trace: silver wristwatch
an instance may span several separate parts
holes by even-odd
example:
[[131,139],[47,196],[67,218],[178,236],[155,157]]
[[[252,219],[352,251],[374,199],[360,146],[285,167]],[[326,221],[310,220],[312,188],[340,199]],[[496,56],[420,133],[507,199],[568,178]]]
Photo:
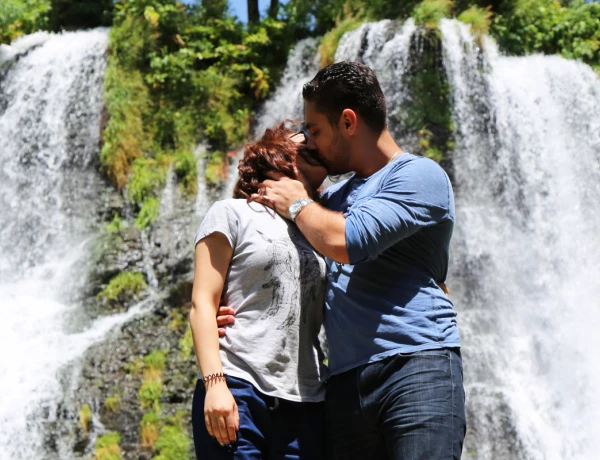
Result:
[[291,220],[295,222],[295,220],[297,216],[304,207],[309,204],[314,202],[315,201],[309,198],[301,198],[296,200],[289,206],[289,207],[288,211],[290,215]]

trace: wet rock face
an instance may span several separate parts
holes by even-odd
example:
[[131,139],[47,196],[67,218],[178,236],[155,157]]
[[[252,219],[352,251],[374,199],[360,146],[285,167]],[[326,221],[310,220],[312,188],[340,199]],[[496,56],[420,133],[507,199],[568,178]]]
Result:
[[[162,427],[177,415],[190,441],[190,454],[193,459],[191,436],[191,402],[197,374],[197,366],[193,352],[182,355],[180,342],[187,331],[193,278],[193,241],[197,224],[193,201],[175,192],[170,213],[162,214],[147,230],[141,231],[135,227],[132,216],[131,207],[121,195],[116,194],[104,196],[98,221],[110,222],[115,214],[121,216],[122,224],[118,230],[107,231],[89,244],[94,244],[89,266],[81,269],[87,272],[86,284],[76,301],[83,306],[87,320],[79,318],[79,323],[126,311],[142,299],[153,302],[151,311],[112,331],[103,342],[89,349],[82,360],[63,371],[62,379],[65,398],[58,406],[45,408],[45,414],[39,415],[46,427],[45,446],[49,460],[92,456],[99,436],[111,431],[119,432],[121,438],[120,447],[124,459],[150,459],[157,455],[157,451],[142,442],[141,423],[143,417],[151,408],[141,406],[139,392],[145,378],[144,358],[156,350],[164,352],[164,366],[160,378],[162,385],[158,411]],[[124,271],[142,273],[149,287],[144,291],[127,299],[110,302],[98,298],[97,294],[116,276]],[[85,405],[89,406],[92,415],[87,427],[82,426],[81,413]],[[118,399],[118,409],[111,408],[110,399]],[[79,325],[74,329],[82,329],[86,325]]]
[[[189,303],[179,307],[174,307],[165,301],[157,303],[152,313],[135,319],[112,333],[106,341],[89,349],[83,360],[83,367],[71,380],[71,384],[65,383],[65,393],[70,395],[55,415],[56,421],[48,424],[46,447],[50,458],[67,458],[91,455],[98,436],[110,431],[117,431],[121,437],[120,447],[124,459],[150,459],[156,455],[152,447],[142,444],[140,439],[141,421],[148,408],[142,408],[139,396],[139,391],[144,379],[144,370],[136,365],[154,350],[165,350],[165,366],[162,372],[162,391],[160,397],[160,416],[164,421],[184,410],[183,424],[191,441],[191,406],[197,371],[197,367],[193,353],[186,357],[181,356],[179,342],[188,326],[182,321],[190,307]],[[93,415],[87,431],[83,430],[80,419],[81,409],[85,403],[89,405]],[[59,454],[65,447],[56,444],[56,439],[72,438],[72,442],[66,456]],[[112,410],[106,400],[119,397],[118,410]],[[180,289],[189,290],[185,282]]]

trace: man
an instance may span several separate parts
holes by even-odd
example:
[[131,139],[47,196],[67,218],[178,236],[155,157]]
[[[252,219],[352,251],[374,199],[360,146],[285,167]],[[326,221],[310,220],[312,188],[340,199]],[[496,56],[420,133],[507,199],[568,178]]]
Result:
[[283,216],[293,220],[312,245],[327,258],[328,268],[325,313],[325,325],[329,346],[329,378],[326,398],[328,459],[459,459],[466,429],[462,366],[456,316],[452,303],[439,286],[446,278],[454,216],[453,192],[449,179],[441,167],[431,160],[402,152],[387,130],[385,99],[375,75],[367,66],[353,62],[340,62],[322,69],[303,89],[308,148],[313,149],[332,175],[356,172],[351,178],[327,188],[318,204],[311,200],[303,183],[282,176],[267,180],[264,198]]

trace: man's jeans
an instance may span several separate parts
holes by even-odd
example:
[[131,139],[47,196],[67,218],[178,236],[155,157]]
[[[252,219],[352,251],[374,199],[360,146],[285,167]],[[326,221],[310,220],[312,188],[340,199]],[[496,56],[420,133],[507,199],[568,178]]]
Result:
[[463,385],[462,362],[459,350],[443,349],[419,352],[407,355],[396,355],[374,363],[363,365],[330,378],[327,385],[326,408],[326,442],[329,460],[344,460],[348,459],[365,460],[373,459],[432,460],[460,459],[466,429],[465,408],[465,395]]
[[193,433],[197,460],[321,460],[323,456],[323,403],[293,402],[262,394],[251,384],[241,379],[227,376],[226,380],[238,406],[240,421],[237,443],[233,446],[222,447],[207,431],[204,419],[204,401],[206,393],[202,382],[198,379],[193,400],[192,417]]

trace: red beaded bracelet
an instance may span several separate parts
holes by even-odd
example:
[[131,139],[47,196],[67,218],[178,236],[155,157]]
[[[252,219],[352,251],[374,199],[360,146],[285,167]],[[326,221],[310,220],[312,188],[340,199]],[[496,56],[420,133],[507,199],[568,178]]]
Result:
[[205,386],[212,381],[221,379],[226,380],[224,379],[228,376],[224,372],[213,374],[203,377],[202,380]]

